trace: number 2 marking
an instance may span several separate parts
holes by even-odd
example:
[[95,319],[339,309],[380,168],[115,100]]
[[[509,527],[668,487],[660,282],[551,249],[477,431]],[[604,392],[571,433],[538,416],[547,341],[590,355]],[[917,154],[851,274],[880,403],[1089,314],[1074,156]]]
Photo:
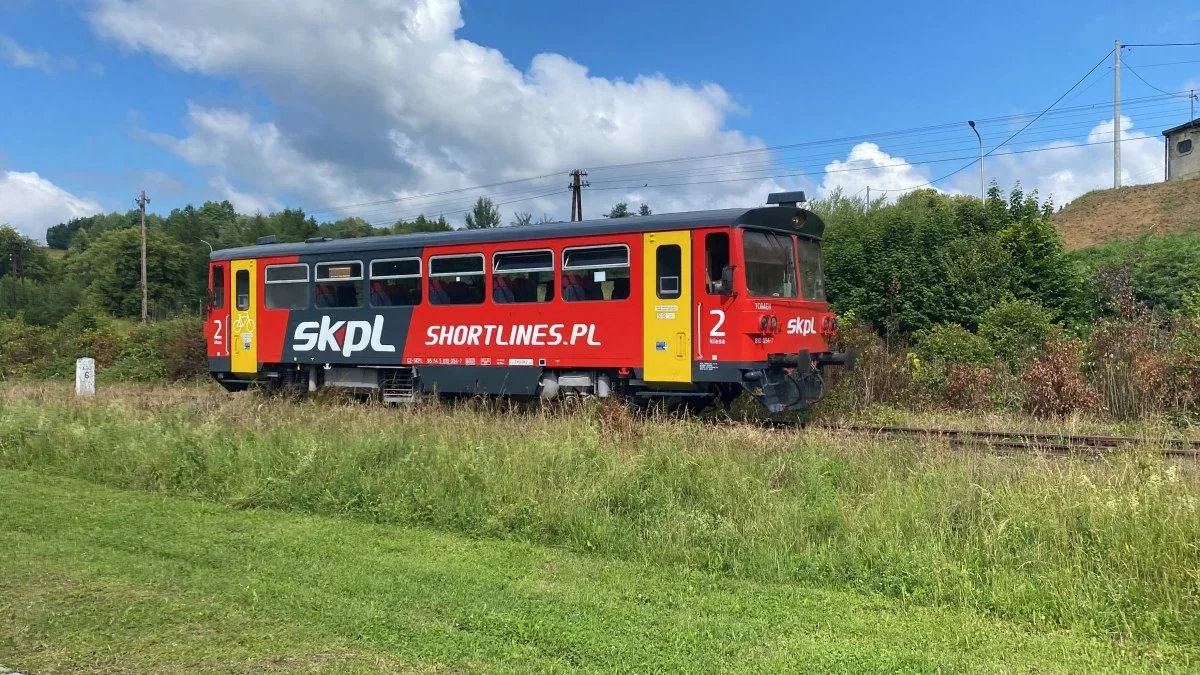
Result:
[[710,332],[710,337],[725,337],[725,333],[722,329],[725,319],[725,312],[720,309],[714,309],[709,311],[709,314],[717,317],[717,321]]
[[223,323],[221,319],[217,319],[215,323],[216,323],[216,328],[213,335],[213,341],[214,345],[219,345],[223,344],[223,337],[222,335]]

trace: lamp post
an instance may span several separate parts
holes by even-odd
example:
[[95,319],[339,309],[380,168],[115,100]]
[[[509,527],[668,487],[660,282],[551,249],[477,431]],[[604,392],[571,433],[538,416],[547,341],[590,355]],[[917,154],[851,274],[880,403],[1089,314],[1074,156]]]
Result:
[[981,200],[986,200],[986,190],[984,174],[984,159],[982,138],[977,129],[974,121],[969,119],[968,123],[977,137],[979,142],[980,160],[979,158],[980,168],[981,194]]

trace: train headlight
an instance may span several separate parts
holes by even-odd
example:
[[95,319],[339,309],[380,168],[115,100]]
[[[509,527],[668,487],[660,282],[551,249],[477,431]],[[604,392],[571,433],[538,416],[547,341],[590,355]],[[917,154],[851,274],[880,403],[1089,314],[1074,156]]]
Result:
[[760,332],[765,333],[767,332],[769,321],[767,316],[763,315],[760,319]]
[[770,318],[770,328],[772,333],[778,332],[779,324],[778,318],[773,315]]

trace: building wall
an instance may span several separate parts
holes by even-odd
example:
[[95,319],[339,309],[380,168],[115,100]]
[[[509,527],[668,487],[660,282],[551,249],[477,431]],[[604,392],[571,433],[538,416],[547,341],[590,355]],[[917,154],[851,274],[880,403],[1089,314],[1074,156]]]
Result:
[[[1173,180],[1196,176],[1200,176],[1200,128],[1193,128],[1172,134],[1168,139],[1168,180]],[[1192,140],[1192,149],[1188,154],[1180,155],[1178,151],[1178,143],[1188,139]]]

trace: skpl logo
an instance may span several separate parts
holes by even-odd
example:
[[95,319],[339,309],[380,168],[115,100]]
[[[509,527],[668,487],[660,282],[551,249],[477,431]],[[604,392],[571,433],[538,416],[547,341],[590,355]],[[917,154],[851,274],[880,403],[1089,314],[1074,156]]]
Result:
[[815,327],[815,318],[809,318],[805,319],[797,318],[791,318],[787,324],[787,333],[791,334],[804,336],[816,334]]
[[331,322],[329,316],[322,316],[320,322],[312,321],[300,323],[295,329],[293,349],[298,352],[317,351],[340,351],[344,357],[348,357],[353,353],[369,349],[376,352],[392,353],[396,351],[395,345],[382,344],[383,316],[376,316],[373,322],[356,320]]

